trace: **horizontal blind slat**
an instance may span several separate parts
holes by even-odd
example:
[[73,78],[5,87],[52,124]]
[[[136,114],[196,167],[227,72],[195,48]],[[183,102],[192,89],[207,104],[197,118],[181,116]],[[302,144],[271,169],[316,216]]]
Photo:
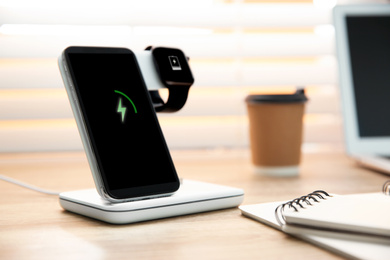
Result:
[[[142,36],[132,35],[131,32],[123,32],[127,34],[108,37],[103,35],[95,36],[69,36],[65,37],[49,36],[10,36],[0,35],[0,58],[57,58],[64,48],[72,45],[97,46],[114,46],[130,48],[134,51],[142,51],[147,45],[180,47],[186,54],[195,59],[230,58],[282,57],[314,57],[324,55],[334,55],[334,39],[332,36],[324,37],[312,33],[302,34],[274,34],[252,35],[243,34],[237,35],[231,34],[221,35],[217,34],[203,35],[165,35],[150,35]],[[23,44],[26,42],[30,44]]]
[[[0,90],[0,120],[33,119],[40,119],[73,118],[73,114],[71,110],[67,95],[64,89],[42,89],[38,90]],[[160,118],[164,117],[189,116],[202,116],[213,115],[217,116],[240,115],[246,115],[245,97],[250,93],[264,93],[264,89],[260,87],[258,88],[209,88],[201,89],[193,87],[190,92],[189,97],[186,104],[182,110],[173,114],[157,114]],[[329,86],[309,86],[306,91],[309,99],[306,110],[307,113],[315,113],[340,114],[340,106],[336,88]],[[268,87],[268,92],[272,93],[272,88]]]
[[[283,60],[268,63],[266,62],[229,62],[215,60],[214,62],[198,62],[195,60],[190,64],[194,75],[196,87],[211,86],[247,86],[282,85],[298,85],[335,84],[337,81],[337,74],[336,61],[334,57],[326,57],[323,59],[315,59],[303,62],[296,60],[283,62]],[[0,62],[0,89],[30,89],[53,88],[64,88],[56,59],[50,59],[40,62],[25,60],[17,60],[13,66],[11,61]]]
[[[231,147],[243,147],[248,146],[249,142],[248,131],[248,122],[246,116],[232,116],[222,117],[209,116],[205,117],[181,118],[177,120],[168,118],[160,119],[161,126],[168,145],[172,149],[184,149],[189,147],[196,148]],[[82,150],[82,145],[74,119],[58,119],[56,120],[30,120],[8,121],[0,121],[0,152],[37,151]],[[329,143],[339,143],[342,138],[341,126],[339,117],[331,115],[324,114],[322,115],[305,115],[304,142]]]
[[137,5],[131,6],[121,6],[107,5],[93,8],[87,7],[41,7],[37,6],[23,7],[0,7],[0,24],[61,24],[84,25],[130,25],[135,26],[140,25],[144,26],[153,25],[216,28],[243,27],[308,27],[323,24],[329,24],[331,21],[331,14],[329,10],[325,9],[316,8],[311,4],[245,4],[241,5],[229,4],[221,4],[204,7],[192,7],[190,13],[188,7],[182,5],[177,7],[170,6],[160,7],[155,9],[151,6],[138,8]]

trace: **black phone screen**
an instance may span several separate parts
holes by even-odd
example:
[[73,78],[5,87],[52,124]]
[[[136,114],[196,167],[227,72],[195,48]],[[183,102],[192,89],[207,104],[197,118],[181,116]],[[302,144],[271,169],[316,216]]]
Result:
[[64,52],[74,84],[94,155],[105,186],[106,191],[111,197],[120,199],[131,197],[151,195],[176,191],[179,186],[179,181],[153,107],[134,54],[129,49],[115,48],[71,47]]

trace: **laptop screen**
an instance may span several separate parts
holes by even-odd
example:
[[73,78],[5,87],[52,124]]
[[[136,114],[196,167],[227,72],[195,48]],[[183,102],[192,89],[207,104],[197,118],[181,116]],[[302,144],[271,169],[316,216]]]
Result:
[[361,16],[351,15],[346,17],[347,32],[352,75],[357,113],[358,128],[360,137],[379,137],[390,136],[390,16]]

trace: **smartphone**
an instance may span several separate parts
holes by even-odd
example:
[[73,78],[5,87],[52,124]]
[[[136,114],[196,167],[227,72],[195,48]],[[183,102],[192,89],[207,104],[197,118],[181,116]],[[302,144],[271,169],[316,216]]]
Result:
[[98,193],[104,198],[112,202],[118,202],[163,196],[167,196],[178,190],[180,183],[171,157],[145,84],[135,56],[131,50],[122,48],[88,47],[69,47],[63,51],[58,60],[61,73],[93,176]]

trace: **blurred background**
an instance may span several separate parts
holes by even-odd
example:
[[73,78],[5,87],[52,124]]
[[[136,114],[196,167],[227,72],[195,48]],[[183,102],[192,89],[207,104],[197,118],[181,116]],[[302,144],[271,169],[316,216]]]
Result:
[[[181,48],[191,59],[190,64],[196,81],[191,89],[187,103],[181,111],[171,114],[157,114],[170,149],[217,149],[244,148],[249,146],[247,117],[244,99],[249,93],[292,93],[296,86],[305,86],[309,99],[304,120],[304,150],[317,149],[342,143],[342,126],[337,85],[337,64],[332,16],[332,9],[335,5],[363,3],[368,1],[317,0],[267,0],[185,0],[144,1],[116,0],[104,1],[93,0],[0,0],[0,152],[61,151],[82,150],[82,145],[57,65],[57,58],[65,47],[72,45],[113,46],[126,47],[139,52],[149,45]],[[383,3],[387,1],[369,1]]]

